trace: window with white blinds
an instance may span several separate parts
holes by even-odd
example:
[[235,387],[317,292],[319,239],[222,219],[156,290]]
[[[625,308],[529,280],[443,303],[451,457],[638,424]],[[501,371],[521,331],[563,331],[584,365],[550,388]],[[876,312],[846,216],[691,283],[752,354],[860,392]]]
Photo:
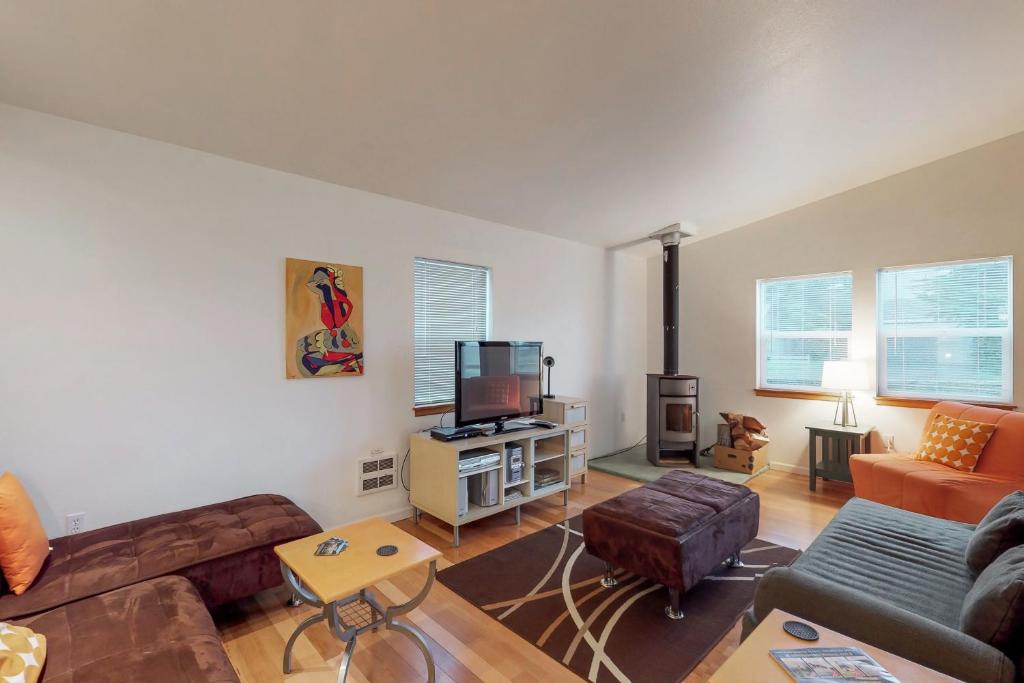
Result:
[[824,362],[830,360],[848,360],[852,325],[852,274],[847,272],[812,276],[758,280],[758,388],[785,390],[820,390]]
[[878,270],[877,278],[878,344],[878,386],[880,395],[913,398],[971,400],[1008,403],[1012,401],[1012,258],[990,259]]
[[483,341],[488,338],[490,322],[490,269],[485,267],[419,258],[415,258],[415,373],[414,406],[454,402],[454,347],[456,341]]

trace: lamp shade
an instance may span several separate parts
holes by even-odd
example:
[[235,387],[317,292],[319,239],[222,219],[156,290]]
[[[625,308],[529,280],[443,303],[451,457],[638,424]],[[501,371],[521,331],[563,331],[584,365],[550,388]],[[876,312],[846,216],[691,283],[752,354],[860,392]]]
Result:
[[826,390],[845,391],[853,391],[866,390],[868,386],[866,370],[862,363],[855,361],[825,361],[823,367],[821,387]]

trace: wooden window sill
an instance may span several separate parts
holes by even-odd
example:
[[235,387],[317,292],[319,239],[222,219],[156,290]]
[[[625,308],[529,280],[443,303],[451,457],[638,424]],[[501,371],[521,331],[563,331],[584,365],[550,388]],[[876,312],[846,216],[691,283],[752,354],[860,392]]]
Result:
[[[944,400],[951,400],[949,399],[937,399],[939,400],[884,396],[876,396],[875,401],[877,405],[912,408],[930,409]],[[957,401],[975,406],[1000,409],[1005,410],[1015,410],[1018,406],[1009,404],[977,402],[975,401]]]
[[446,403],[444,404],[436,404],[420,406],[414,406],[414,415],[417,417],[442,414],[454,411],[454,403]]
[[839,399],[838,393],[819,391],[785,390],[754,388],[754,392],[756,396],[765,397],[810,400],[827,401],[833,402]]

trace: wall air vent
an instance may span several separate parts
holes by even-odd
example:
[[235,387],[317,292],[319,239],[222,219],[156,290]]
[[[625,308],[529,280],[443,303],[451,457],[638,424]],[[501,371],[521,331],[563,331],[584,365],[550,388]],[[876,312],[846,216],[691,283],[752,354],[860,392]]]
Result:
[[395,488],[397,484],[396,471],[396,462],[397,458],[395,454],[378,453],[358,461],[358,495],[365,495]]

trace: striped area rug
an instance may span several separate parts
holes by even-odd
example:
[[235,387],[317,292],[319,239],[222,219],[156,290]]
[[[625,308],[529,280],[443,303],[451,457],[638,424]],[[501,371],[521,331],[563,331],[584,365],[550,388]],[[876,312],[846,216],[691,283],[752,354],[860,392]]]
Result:
[[586,680],[598,683],[674,683],[684,678],[734,625],[752,601],[757,581],[769,567],[790,565],[800,551],[756,540],[740,552],[746,567],[731,569],[723,567],[683,596],[684,620],[670,621],[663,612],[668,600],[666,589],[644,578],[620,572],[618,587],[602,588],[603,563],[585,552],[579,516],[441,571],[437,580]]

